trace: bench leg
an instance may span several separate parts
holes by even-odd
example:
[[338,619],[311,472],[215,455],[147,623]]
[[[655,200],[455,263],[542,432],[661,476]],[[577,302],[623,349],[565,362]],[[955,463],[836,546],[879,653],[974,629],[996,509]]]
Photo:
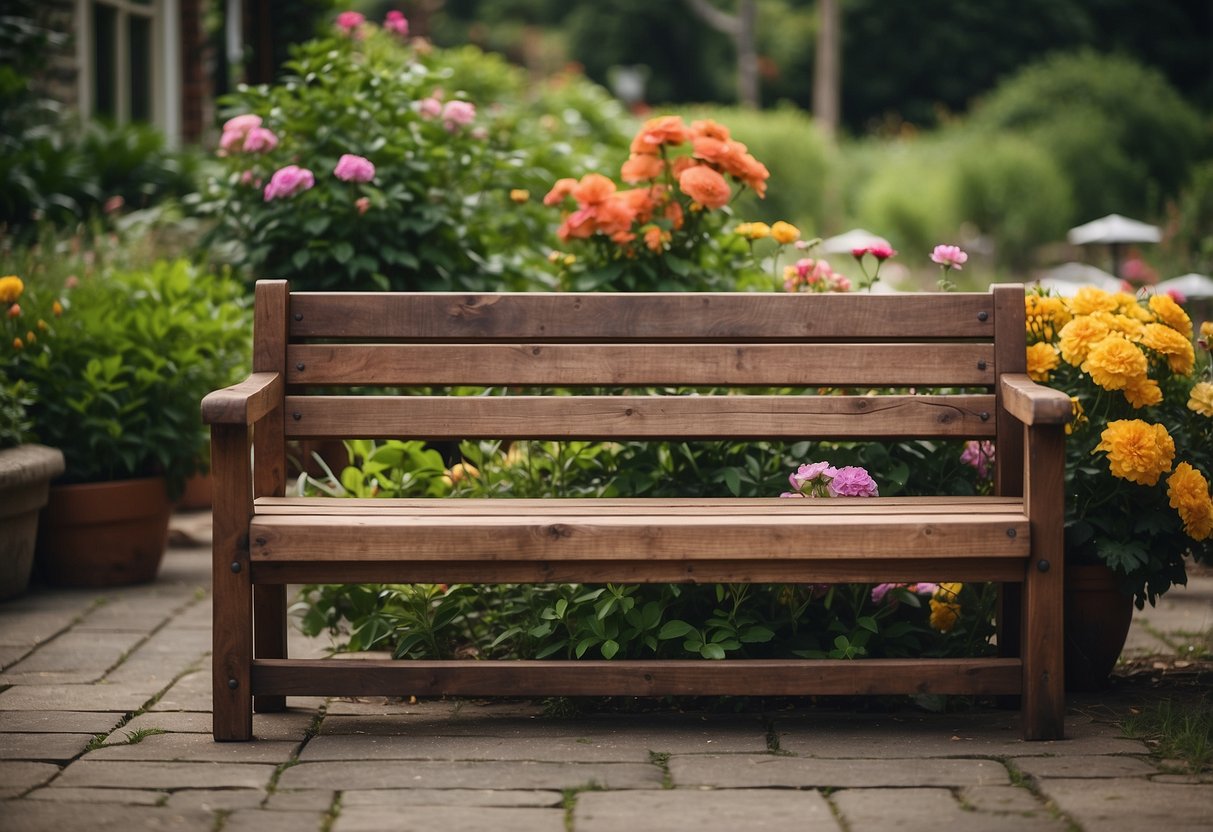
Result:
[[245,426],[215,425],[212,430],[212,470],[216,472],[213,511],[213,561],[212,565],[213,643],[213,733],[216,741],[244,741],[252,738],[251,668],[253,648],[252,593],[248,544],[249,518],[252,505],[249,433]]
[[[259,585],[253,586],[253,611],[254,653],[257,658],[269,658],[282,659],[287,657],[287,621],[286,586],[281,584]],[[260,695],[253,698],[253,709],[259,713],[280,712],[286,710],[286,697],[282,695]]]

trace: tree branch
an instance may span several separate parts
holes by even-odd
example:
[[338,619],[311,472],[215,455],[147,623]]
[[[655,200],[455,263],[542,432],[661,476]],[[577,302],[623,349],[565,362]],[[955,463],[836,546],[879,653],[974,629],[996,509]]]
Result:
[[725,13],[707,0],[684,0],[687,6],[702,20],[713,28],[734,38],[740,36],[741,24],[738,16]]

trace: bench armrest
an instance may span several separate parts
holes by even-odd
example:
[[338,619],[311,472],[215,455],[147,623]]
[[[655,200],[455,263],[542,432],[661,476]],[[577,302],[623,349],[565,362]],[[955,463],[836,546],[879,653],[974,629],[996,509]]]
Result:
[[281,374],[274,372],[254,373],[242,382],[206,395],[201,403],[202,419],[205,424],[224,424],[251,425],[264,417],[283,401],[283,382]]
[[1036,382],[1024,374],[1004,374],[1000,380],[1000,388],[1004,407],[1013,416],[1025,425],[1044,424],[1064,424],[1072,418],[1072,404],[1070,398],[1064,393]]

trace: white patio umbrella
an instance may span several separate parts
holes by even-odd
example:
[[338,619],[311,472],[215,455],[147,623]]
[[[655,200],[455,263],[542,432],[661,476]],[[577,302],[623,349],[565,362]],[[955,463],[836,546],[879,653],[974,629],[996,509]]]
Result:
[[1067,234],[1068,241],[1074,245],[1105,244],[1109,246],[1112,258],[1112,272],[1119,275],[1122,245],[1138,243],[1158,243],[1161,239],[1161,230],[1156,226],[1128,218],[1118,214],[1111,214],[1070,229]]
[[850,254],[853,249],[881,244],[890,245],[886,239],[864,229],[857,228],[835,236],[824,239],[819,247],[820,251],[825,254],[832,254],[843,253]]
[[1048,270],[1041,275],[1041,280],[1058,281],[1079,285],[1093,285],[1110,292],[1117,292],[1122,289],[1121,281],[1113,275],[1095,266],[1078,262],[1068,262]]
[[1205,275],[1194,273],[1189,273],[1184,275],[1159,282],[1152,288],[1155,293],[1162,293],[1173,291],[1178,293],[1186,299],[1196,299],[1213,298],[1213,278]]

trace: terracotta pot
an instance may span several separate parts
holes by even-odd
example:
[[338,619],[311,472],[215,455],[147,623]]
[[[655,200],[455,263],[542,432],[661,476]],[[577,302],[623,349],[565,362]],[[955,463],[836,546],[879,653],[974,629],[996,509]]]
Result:
[[193,475],[185,481],[184,489],[181,496],[177,502],[177,507],[184,510],[195,510],[210,509],[212,505],[213,476],[208,472]]
[[1133,598],[1120,592],[1118,575],[1105,565],[1079,565],[1067,563],[1065,583],[1065,657],[1066,689],[1079,692],[1104,690],[1109,686],[1111,672],[1123,649],[1133,616]]
[[34,560],[39,511],[47,502],[50,481],[64,471],[64,458],[59,450],[39,445],[27,444],[0,451],[0,601],[22,595],[28,587]]
[[49,583],[66,586],[117,586],[148,582],[156,577],[167,543],[169,522],[172,506],[162,477],[54,486],[42,518],[37,546],[39,573]]

